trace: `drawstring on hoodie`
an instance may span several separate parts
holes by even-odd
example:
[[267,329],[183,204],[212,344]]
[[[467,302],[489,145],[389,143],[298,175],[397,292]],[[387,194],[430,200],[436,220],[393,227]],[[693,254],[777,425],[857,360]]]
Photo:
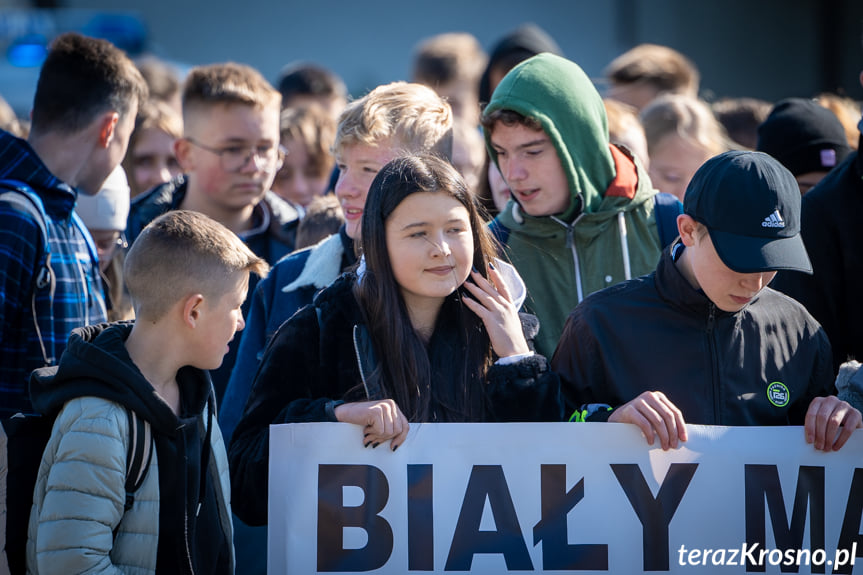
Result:
[[624,212],[620,211],[617,216],[619,227],[619,234],[621,243],[621,247],[624,269],[625,279],[627,280],[631,279],[631,272],[630,261],[627,237],[627,229],[624,216]]

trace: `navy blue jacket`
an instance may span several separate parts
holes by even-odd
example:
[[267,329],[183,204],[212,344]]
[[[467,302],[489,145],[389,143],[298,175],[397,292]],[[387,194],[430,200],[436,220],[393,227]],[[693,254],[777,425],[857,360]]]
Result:
[[219,416],[222,433],[228,442],[242,414],[267,343],[282,324],[301,308],[312,303],[315,294],[338,278],[341,273],[356,262],[352,240],[346,235],[344,225],[338,234],[333,235],[314,246],[298,251],[280,260],[272,269],[267,278],[259,282],[253,293],[245,327],[234,367],[222,403]]

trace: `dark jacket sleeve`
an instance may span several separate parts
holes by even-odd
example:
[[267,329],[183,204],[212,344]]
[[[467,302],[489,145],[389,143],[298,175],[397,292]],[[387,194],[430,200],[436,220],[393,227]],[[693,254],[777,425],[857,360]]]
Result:
[[602,350],[589,323],[586,306],[577,306],[567,320],[551,362],[551,369],[559,375],[564,406],[564,416],[567,420],[577,410],[586,405],[604,403],[613,404],[613,400],[603,393],[605,377],[602,365],[603,357]]
[[513,364],[491,366],[487,374],[488,394],[494,421],[501,422],[536,421],[544,421],[557,422],[562,420],[563,408],[558,375],[548,369],[548,363],[545,357],[537,354]]
[[817,397],[824,397],[836,394],[835,382],[833,370],[833,356],[830,343],[824,329],[819,327],[813,335],[810,344],[816,347],[815,358],[806,395],[789,409],[789,424],[794,425],[804,425],[806,413],[813,399]]
[[334,421],[333,400],[322,396],[326,392],[315,385],[320,376],[319,331],[315,307],[307,306],[282,325],[265,351],[242,417],[235,429],[229,451],[232,491],[232,507],[237,516],[250,525],[267,524],[267,507],[269,452],[269,425],[282,423]]

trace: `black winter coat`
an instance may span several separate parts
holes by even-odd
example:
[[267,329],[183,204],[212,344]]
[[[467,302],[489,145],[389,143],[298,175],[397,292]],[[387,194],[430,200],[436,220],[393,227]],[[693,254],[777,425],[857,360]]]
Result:
[[[265,524],[267,519],[269,424],[336,421],[333,409],[343,401],[359,401],[385,399],[382,391],[363,386],[372,351],[360,308],[352,292],[355,276],[346,274],[320,293],[312,305],[301,309],[276,332],[264,355],[243,415],[233,435],[229,451],[232,491],[232,504],[235,514],[250,525]],[[535,355],[512,365],[492,365],[487,375],[487,397],[491,412],[488,419],[492,421],[560,421],[562,414],[559,378],[547,369],[547,361],[543,356]]]
[[829,338],[833,351],[833,368],[836,373],[842,363],[851,359],[863,360],[863,243],[863,227],[859,218],[863,212],[863,157],[858,150],[848,157],[802,198],[801,215],[801,234],[813,267],[813,275],[790,271],[780,272],[771,286],[798,300],[823,326]]

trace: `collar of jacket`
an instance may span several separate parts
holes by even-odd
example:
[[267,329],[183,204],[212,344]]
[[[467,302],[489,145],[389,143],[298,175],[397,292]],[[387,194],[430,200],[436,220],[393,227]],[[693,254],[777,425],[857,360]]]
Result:
[[271,191],[267,191],[261,201],[255,206],[252,217],[253,227],[239,235],[245,242],[251,238],[260,235],[271,235],[276,239],[293,245],[293,237],[287,228],[294,228],[299,219],[299,212],[290,204]]
[[694,288],[684,276],[675,263],[685,249],[679,238],[663,252],[654,274],[655,284],[659,296],[670,306],[688,313],[697,317],[707,317],[710,313],[711,307],[715,309],[715,317],[735,315],[744,311],[759,299],[760,294],[755,296],[746,306],[737,312],[726,312],[716,307],[701,289]]
[[7,132],[0,130],[0,179],[5,179],[23,182],[35,190],[42,199],[46,213],[59,220],[68,219],[74,209],[77,199],[78,191],[58,178],[50,172],[41,159],[26,140],[14,136]]
[[301,272],[296,279],[282,288],[281,292],[290,292],[302,287],[311,285],[318,289],[322,289],[329,285],[338,278],[341,271],[342,259],[346,249],[341,234],[337,233],[327,237],[308,249],[309,255]]

